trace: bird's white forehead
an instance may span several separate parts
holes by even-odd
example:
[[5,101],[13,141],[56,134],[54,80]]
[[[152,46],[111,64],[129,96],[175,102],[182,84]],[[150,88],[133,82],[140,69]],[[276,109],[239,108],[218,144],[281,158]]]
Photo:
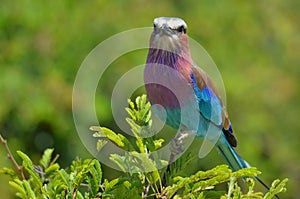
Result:
[[174,27],[174,29],[179,27],[181,26],[185,26],[183,27],[187,28],[187,23],[186,25],[185,21],[180,18],[170,17],[158,17],[160,18],[155,18],[154,20],[154,24],[159,27],[160,27],[164,24],[165,24],[169,25],[167,26],[173,29]]

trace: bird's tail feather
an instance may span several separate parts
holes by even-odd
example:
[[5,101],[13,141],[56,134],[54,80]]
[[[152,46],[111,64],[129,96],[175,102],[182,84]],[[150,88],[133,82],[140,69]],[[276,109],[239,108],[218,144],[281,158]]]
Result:
[[[229,143],[225,140],[222,142],[217,146],[217,148],[219,152],[223,157],[227,163],[233,171],[236,171],[243,168],[247,168],[251,167],[249,163],[240,157]],[[259,177],[255,176],[254,178],[268,190],[270,190],[270,187],[263,182]],[[275,194],[276,198],[280,198],[276,195]]]
[[249,168],[250,166],[246,161],[241,158],[229,144],[226,140],[225,143],[223,143],[219,144],[217,148],[219,152],[223,157],[228,164],[232,170],[236,171],[243,168]]

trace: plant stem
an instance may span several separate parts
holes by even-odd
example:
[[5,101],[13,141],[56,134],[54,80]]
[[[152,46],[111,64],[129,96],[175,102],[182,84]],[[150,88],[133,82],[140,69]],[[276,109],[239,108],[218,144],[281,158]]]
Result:
[[17,169],[19,171],[22,178],[24,180],[26,179],[24,175],[23,166],[20,166],[17,162],[13,156],[7,143],[7,140],[4,139],[0,133],[0,141],[3,143],[8,154],[8,158],[11,159],[11,160]]

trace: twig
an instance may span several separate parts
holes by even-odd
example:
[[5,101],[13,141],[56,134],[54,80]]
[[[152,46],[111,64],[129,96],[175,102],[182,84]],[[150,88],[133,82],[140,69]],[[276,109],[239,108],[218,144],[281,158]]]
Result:
[[72,199],[76,199],[77,192],[77,188],[76,188],[73,190]]
[[11,160],[17,169],[19,171],[22,178],[24,180],[26,179],[24,175],[23,166],[20,166],[15,159],[12,154],[7,143],[7,140],[4,139],[0,133],[0,141],[3,143],[8,154],[7,154],[9,159],[11,159]]
[[[89,184],[84,183],[80,183],[79,187],[83,187],[87,188],[88,191],[91,191],[91,188]],[[101,188],[101,185],[98,187]]]
[[147,198],[148,196],[150,185],[149,183],[145,188],[144,186],[144,192],[142,194],[142,198]]
[[59,158],[59,154],[56,154],[56,155],[52,161],[51,161],[49,165],[53,165],[57,160]]

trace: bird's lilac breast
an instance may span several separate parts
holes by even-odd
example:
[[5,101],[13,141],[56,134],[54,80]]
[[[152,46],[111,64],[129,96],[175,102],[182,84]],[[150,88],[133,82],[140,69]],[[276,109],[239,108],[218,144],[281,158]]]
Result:
[[[145,85],[147,93],[149,99],[152,104],[159,104],[165,107],[173,109],[174,108],[180,108],[180,102],[184,103],[184,98],[188,98],[188,90],[192,90],[191,82],[189,74],[188,67],[182,67],[185,65],[189,65],[188,61],[178,54],[173,52],[167,51],[160,49],[149,49],[149,52],[145,69],[144,74]],[[189,93],[191,96],[191,91]]]
[[[179,126],[181,121],[182,107],[189,103],[189,107],[193,107],[191,104],[196,104],[196,98],[189,77],[191,76],[186,77],[184,72],[181,68],[186,60],[182,60],[182,58],[176,54],[171,52],[155,51],[155,57],[149,52],[147,63],[145,68],[144,75],[145,86],[148,98],[152,105],[157,104],[163,106],[166,111],[167,117],[167,124],[175,128]],[[161,53],[165,54],[160,56],[160,52]],[[194,111],[196,109],[194,105],[194,107]]]
[[[178,129],[181,124],[192,129],[196,129],[194,122],[198,120],[193,118],[198,117],[199,112],[197,111],[198,109],[196,97],[193,91],[191,86],[184,80],[183,82],[183,77],[173,77],[172,79],[165,74],[166,78],[158,80],[158,83],[149,83],[145,85],[147,93],[148,98],[152,105],[157,104],[156,108],[154,111],[158,117],[162,120],[166,119],[166,124],[176,129]],[[150,79],[155,81],[157,77],[150,78]],[[165,109],[163,111],[156,109]],[[149,80],[149,76],[145,78]],[[177,83],[182,81],[182,84]],[[163,114],[165,110],[166,115]],[[161,72],[160,75],[164,75]],[[147,69],[145,71],[147,74]],[[148,72],[148,74],[152,72]],[[175,91],[175,87],[177,88]],[[163,83],[163,85],[160,84]]]
[[[144,78],[145,80],[145,86],[149,101],[153,104],[159,104],[167,108],[173,109],[181,107],[178,98],[174,92],[174,88],[172,88],[172,82],[178,81],[178,77],[172,77],[168,74],[167,73],[169,72],[164,70],[164,66],[160,66],[158,65],[154,66],[153,64],[146,65]],[[177,93],[180,92],[180,88],[177,88]]]

